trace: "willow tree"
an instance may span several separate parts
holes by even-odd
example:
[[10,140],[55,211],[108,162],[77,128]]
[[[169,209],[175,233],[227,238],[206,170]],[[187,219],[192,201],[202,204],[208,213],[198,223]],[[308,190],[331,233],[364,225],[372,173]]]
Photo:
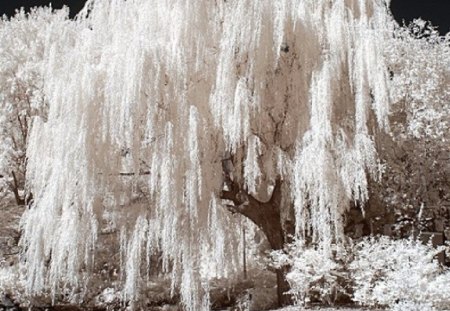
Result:
[[[214,261],[224,263],[228,237],[238,228],[230,227],[228,212],[240,213],[252,221],[265,233],[272,249],[281,249],[291,235],[320,244],[326,254],[332,243],[339,243],[343,236],[343,214],[352,201],[365,202],[368,197],[367,186],[369,175],[377,175],[377,157],[372,135],[386,126],[389,107],[388,72],[384,57],[385,40],[391,37],[393,22],[384,1],[350,0],[284,0],[198,1],[176,0],[154,1],[90,0],[76,20],[53,30],[59,39],[47,42],[45,50],[44,93],[50,105],[47,120],[34,119],[29,139],[27,184],[35,199],[23,218],[23,241],[28,291],[32,294],[50,286],[54,293],[64,286],[76,287],[83,283],[92,261],[99,228],[106,210],[115,216],[122,230],[123,268],[126,272],[124,292],[128,299],[134,299],[139,291],[139,281],[146,258],[157,248],[162,254],[164,269],[172,273],[173,286],[179,289],[185,310],[209,309],[208,278],[200,267],[203,259],[212,254]],[[126,187],[132,188],[143,177],[146,181],[148,204],[131,214],[126,205]],[[286,303],[286,284],[282,270],[277,273],[280,303]],[[132,178],[125,183],[123,176]]]

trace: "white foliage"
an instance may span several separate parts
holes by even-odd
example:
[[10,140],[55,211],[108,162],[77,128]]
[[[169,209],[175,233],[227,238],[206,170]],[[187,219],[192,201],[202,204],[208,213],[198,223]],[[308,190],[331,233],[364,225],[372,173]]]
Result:
[[[40,116],[45,117],[47,103],[42,91],[43,86],[42,67],[45,57],[45,46],[48,41],[54,39],[52,28],[61,27],[68,15],[68,11],[64,10],[54,13],[48,8],[33,9],[28,15],[22,10],[9,20],[3,17],[0,21],[0,40],[2,44],[0,48],[0,110],[0,177],[0,200],[16,191],[24,192],[24,186],[26,159],[25,155],[29,129],[32,116]],[[16,204],[20,204],[18,199],[16,196]],[[23,200],[23,196],[19,194],[19,198]]]
[[422,303],[408,302],[402,301],[400,302],[395,304],[390,310],[395,311],[434,311],[436,310],[432,305],[431,303]]
[[[277,177],[282,177],[295,206],[297,235],[311,234],[329,252],[331,243],[342,238],[342,215],[351,200],[367,200],[367,172],[375,173],[376,153],[371,135],[374,126],[387,127],[390,99],[384,50],[385,39],[392,36],[392,21],[384,2],[363,0],[315,1],[276,0],[208,1],[169,0],[165,1],[107,1],[93,0],[76,20],[49,27],[46,41],[42,66],[43,92],[49,103],[48,121],[34,120],[28,147],[28,183],[36,201],[23,218],[23,242],[29,292],[36,293],[49,286],[56,292],[61,282],[75,287],[84,281],[81,270],[91,264],[99,225],[106,210],[123,220],[122,242],[125,294],[132,299],[138,293],[142,259],[155,249],[161,250],[164,269],[173,273],[172,288],[179,287],[183,305],[188,311],[207,307],[206,279],[209,273],[202,271],[200,259],[212,253],[216,264],[222,264],[237,235],[232,231],[236,223],[222,212],[219,197],[223,187],[222,158],[227,153],[235,157],[233,180],[244,184],[249,194],[264,196]],[[133,214],[127,208],[133,188],[141,179],[146,179],[149,195],[146,205]],[[292,204],[286,202],[281,208],[285,215]],[[142,161],[148,166],[149,174],[143,174]],[[204,238],[221,234],[218,239]]]
[[121,246],[126,248],[126,271],[127,273],[123,292],[124,294],[124,300],[127,301],[127,299],[136,300],[140,293],[140,282],[142,277],[141,274],[141,269],[142,253],[144,249],[144,245],[146,238],[146,234],[149,229],[148,224],[146,220],[141,217],[137,219],[135,227],[131,237],[127,245]]
[[23,290],[23,279],[20,274],[19,267],[18,265],[6,267],[2,264],[0,268],[0,296],[12,291],[16,294],[20,294]]
[[450,109],[448,104],[450,100],[450,35],[441,38],[436,30],[426,25],[425,21],[419,19],[412,22],[409,28],[402,28],[397,31],[398,40],[391,40],[386,53],[388,63],[393,75],[391,84],[393,101],[395,109],[402,111],[406,114],[406,134],[410,135],[415,138],[422,138],[443,139],[450,128]]
[[378,305],[391,306],[398,310],[399,306],[394,306],[398,301],[405,301],[414,311],[413,304],[433,304],[444,308],[450,302],[448,294],[438,285],[448,281],[449,271],[444,272],[435,258],[436,254],[440,252],[443,248],[435,249],[413,240],[392,240],[386,237],[382,237],[378,239],[372,238],[366,239],[355,245],[355,259],[350,265],[354,282],[354,301],[370,306]]
[[247,187],[248,192],[252,194],[257,194],[257,189],[256,189],[258,182],[261,177],[261,172],[259,163],[258,159],[261,152],[261,144],[258,137],[254,136],[249,136],[248,143],[247,154],[244,163],[244,173],[245,183]]
[[283,251],[275,251],[270,254],[271,258],[271,264],[277,268],[285,266],[289,268],[287,279],[291,287],[289,293],[293,295],[297,304],[304,305],[311,301],[313,294],[324,303],[333,304],[338,294],[346,294],[343,282],[348,276],[344,270],[344,266],[346,259],[346,254],[342,249],[337,252],[335,258],[330,257],[329,253],[320,248],[307,247],[303,240],[298,240],[288,245]]
[[438,263],[436,255],[446,247],[434,248],[411,239],[405,240],[393,240],[387,237],[369,237],[355,244],[341,245],[334,245],[333,256],[329,256],[323,249],[312,246],[305,246],[304,241],[298,240],[288,245],[284,250],[271,252],[270,264],[277,268],[282,267],[288,267],[287,279],[291,287],[291,292],[299,304],[308,303],[313,296],[325,303],[332,304],[338,294],[349,294],[349,288],[353,293],[353,301],[363,306],[370,307],[387,307],[393,310],[447,310],[450,305],[450,296],[446,289],[450,276],[449,270]]

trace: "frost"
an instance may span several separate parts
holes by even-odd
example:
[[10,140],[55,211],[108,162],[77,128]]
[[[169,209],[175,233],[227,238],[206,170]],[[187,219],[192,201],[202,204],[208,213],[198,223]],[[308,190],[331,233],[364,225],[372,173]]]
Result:
[[[342,216],[352,201],[367,201],[367,178],[376,174],[378,163],[371,131],[387,129],[391,95],[388,86],[388,70],[384,54],[386,38],[392,38],[393,23],[383,1],[294,1],[290,0],[196,1],[177,0],[159,1],[99,1],[93,0],[75,21],[64,21],[46,30],[42,64],[42,92],[49,104],[47,117],[33,120],[27,152],[27,183],[35,201],[22,219],[24,259],[29,293],[37,293],[51,287],[53,294],[65,287],[77,288],[87,282],[99,230],[106,216],[114,220],[120,233],[124,296],[136,300],[152,253],[160,252],[164,272],[171,273],[173,294],[178,289],[185,310],[209,309],[208,278],[219,273],[201,266],[203,259],[212,256],[211,267],[216,269],[226,262],[223,274],[236,268],[235,250],[239,235],[235,230],[239,222],[227,214],[225,208],[230,202],[220,196],[230,181],[240,186],[239,198],[266,198],[275,192],[276,181],[283,180],[279,212],[287,216],[292,205],[295,210],[296,233],[298,238],[312,237],[329,254],[331,244],[343,238]],[[230,173],[222,170],[225,157],[233,162]],[[243,204],[232,208],[239,211],[248,207]]]

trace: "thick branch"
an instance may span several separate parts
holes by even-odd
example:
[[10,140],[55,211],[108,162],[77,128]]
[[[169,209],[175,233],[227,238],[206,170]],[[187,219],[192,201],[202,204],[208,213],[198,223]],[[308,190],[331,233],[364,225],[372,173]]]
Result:
[[261,229],[262,229],[268,239],[270,244],[273,249],[279,249],[283,247],[284,241],[284,236],[281,224],[280,212],[281,194],[281,181],[277,180],[273,190],[272,195],[269,201],[265,202],[260,201],[254,197],[247,193],[244,193],[237,183],[233,181],[229,181],[230,189],[222,191],[221,199],[232,201],[235,206],[227,206],[233,212],[237,212],[248,218],[253,222]]
[[[152,173],[149,171],[143,171],[138,173],[130,172],[120,172],[116,174],[109,174],[109,176],[127,176],[140,176],[149,175]],[[98,173],[99,175],[103,175],[103,173]]]
[[140,172],[136,174],[137,173],[129,172],[123,172],[119,173],[119,176],[137,176],[150,175],[151,172],[149,171],[143,171],[145,172]]

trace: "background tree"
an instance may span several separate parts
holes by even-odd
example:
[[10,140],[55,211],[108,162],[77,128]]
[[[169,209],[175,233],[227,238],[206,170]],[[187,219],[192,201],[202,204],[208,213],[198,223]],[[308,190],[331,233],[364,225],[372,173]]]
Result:
[[[392,77],[392,130],[389,136],[383,137],[380,155],[386,165],[384,177],[378,188],[385,204],[397,214],[396,218],[400,225],[405,227],[403,234],[411,234],[411,230],[442,231],[448,224],[441,222],[447,216],[450,199],[448,191],[450,184],[450,167],[448,163],[450,131],[450,70],[450,36],[442,37],[425,21],[417,20],[407,28],[399,28],[387,54]],[[443,223],[435,227],[435,221]]]
[[0,20],[0,39],[2,43],[0,50],[0,56],[2,60],[0,68],[0,194],[0,204],[7,204],[12,198],[16,205],[25,205],[26,148],[32,115],[45,117],[47,104],[43,93],[42,64],[44,57],[44,47],[47,40],[51,40],[47,35],[49,30],[59,21],[63,20],[67,14],[67,11],[61,11],[57,14],[48,9],[35,9],[26,15],[23,10],[19,12],[14,18]]

